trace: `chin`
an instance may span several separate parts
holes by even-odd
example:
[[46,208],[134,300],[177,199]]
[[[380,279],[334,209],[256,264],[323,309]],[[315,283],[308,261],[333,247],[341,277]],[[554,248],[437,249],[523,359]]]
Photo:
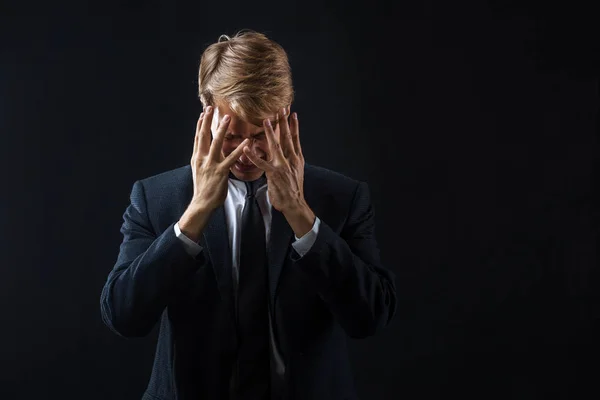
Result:
[[258,179],[264,172],[264,171],[258,168],[253,168],[252,170],[248,171],[242,171],[238,169],[234,166],[232,166],[231,171],[235,177],[243,181],[252,181]]

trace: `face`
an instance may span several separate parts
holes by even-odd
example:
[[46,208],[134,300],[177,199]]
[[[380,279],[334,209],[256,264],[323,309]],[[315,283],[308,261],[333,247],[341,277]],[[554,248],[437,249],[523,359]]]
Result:
[[[213,139],[217,129],[219,122],[225,115],[229,115],[231,119],[223,141],[222,152],[225,158],[238,147],[246,138],[250,138],[249,146],[261,159],[270,160],[268,141],[263,127],[254,125],[238,118],[227,105],[215,106],[211,128]],[[230,169],[233,174],[239,179],[243,181],[250,181],[258,179],[264,171],[255,166],[243,152],[240,157]],[[275,126],[275,136],[279,141],[279,127]],[[277,118],[274,113],[270,118],[271,122]]]

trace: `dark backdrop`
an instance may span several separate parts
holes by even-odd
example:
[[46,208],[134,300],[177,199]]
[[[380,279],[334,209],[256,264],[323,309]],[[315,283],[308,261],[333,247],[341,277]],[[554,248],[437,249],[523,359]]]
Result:
[[294,74],[302,144],[307,161],[369,182],[377,217],[377,233],[384,263],[397,274],[399,308],[393,324],[377,337],[350,343],[358,385],[362,399],[443,399],[453,397],[489,399],[595,398],[600,392],[594,383],[598,373],[597,243],[598,211],[592,172],[597,159],[598,45],[592,10],[573,3],[552,8],[540,2],[425,1],[401,5],[371,0],[363,4],[283,2],[261,6],[252,2],[213,2],[137,1],[0,3],[0,119],[2,252],[0,354],[0,399],[140,399],[151,371],[156,331],[149,338],[124,340],[111,333],[100,321],[99,292],[115,261],[121,239],[119,230],[134,180],[189,163],[196,121],[201,110],[196,94],[198,60],[203,49],[221,34],[248,28],[265,32],[288,50]]

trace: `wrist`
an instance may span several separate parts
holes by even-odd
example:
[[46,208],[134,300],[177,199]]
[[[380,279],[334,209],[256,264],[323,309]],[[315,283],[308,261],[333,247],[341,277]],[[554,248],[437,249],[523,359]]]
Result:
[[312,213],[310,208],[304,199],[296,199],[293,201],[288,203],[285,208],[282,208],[281,211],[284,215],[288,216],[299,216]]
[[194,206],[190,205],[180,218],[178,222],[179,228],[184,235],[196,242],[200,239],[202,232],[212,211],[206,208]]
[[293,231],[296,237],[300,238],[310,231],[313,227],[316,217],[316,216],[307,204],[306,205],[291,208],[283,212],[285,217]]

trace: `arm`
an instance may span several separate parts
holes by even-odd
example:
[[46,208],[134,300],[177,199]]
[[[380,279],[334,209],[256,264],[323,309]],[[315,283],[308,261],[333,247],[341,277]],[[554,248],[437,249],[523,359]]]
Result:
[[312,281],[335,318],[352,338],[362,338],[371,336],[390,322],[395,312],[396,302],[395,275],[381,265],[378,248],[374,232],[374,213],[367,184],[361,181],[356,190],[347,221],[340,235],[336,234],[325,222],[321,220],[316,240],[308,252],[301,256],[293,251],[291,256],[297,267]]
[[156,323],[169,301],[171,295],[180,283],[191,277],[204,262],[204,253],[200,251],[195,258],[188,252],[184,243],[176,234],[174,224],[157,237],[150,225],[143,184],[138,180],[133,186],[131,194],[131,203],[127,208],[123,216],[124,221],[121,228],[123,238],[116,263],[109,275],[101,294],[101,312],[104,323],[119,335],[127,337],[137,337],[147,335]]

